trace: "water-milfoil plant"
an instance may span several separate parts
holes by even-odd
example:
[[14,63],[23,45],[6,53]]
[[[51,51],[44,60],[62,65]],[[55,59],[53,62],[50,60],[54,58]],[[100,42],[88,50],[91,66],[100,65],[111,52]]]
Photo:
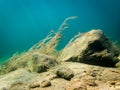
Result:
[[25,68],[25,67],[29,69],[31,71],[35,71],[34,68],[36,68],[36,64],[37,60],[40,61],[37,59],[33,60],[34,55],[35,56],[39,56],[38,57],[40,56],[37,54],[45,55],[43,54],[53,56],[53,58],[57,58],[58,54],[59,56],[59,51],[56,50],[57,47],[61,38],[62,38],[62,31],[68,28],[69,28],[69,24],[67,22],[70,20],[76,19],[78,17],[76,16],[71,16],[73,17],[69,17],[65,19],[58,29],[57,32],[53,31],[54,30],[50,31],[50,32],[46,37],[36,44],[29,49],[28,52],[24,52],[20,54],[18,53],[15,54],[0,66],[0,75],[16,70],[19,68]]
[[60,40],[62,37],[62,31],[68,28],[69,28],[69,24],[67,23],[70,19],[71,20],[78,18],[77,16],[70,16],[72,17],[67,17],[60,26],[57,31],[58,32],[52,31],[54,30],[50,31],[50,32],[45,38],[36,44],[32,47],[31,47],[29,51],[32,51],[37,50],[41,53],[49,55],[53,54],[55,52]]

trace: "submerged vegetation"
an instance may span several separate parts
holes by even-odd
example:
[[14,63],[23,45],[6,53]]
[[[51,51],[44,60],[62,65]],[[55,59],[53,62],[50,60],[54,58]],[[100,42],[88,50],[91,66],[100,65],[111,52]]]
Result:
[[49,31],[51,32],[42,40],[36,44],[31,48],[30,48],[29,52],[30,51],[38,50],[40,53],[50,55],[55,51],[57,46],[58,46],[59,42],[62,37],[62,31],[68,28],[69,28],[69,23],[68,25],[67,21],[78,18],[77,16],[70,16],[72,17],[67,17],[60,26],[57,31],[58,32],[53,31]]
[[[8,72],[16,70],[16,69],[26,67],[33,71],[35,67],[34,66],[36,65],[32,65],[35,63],[29,63],[32,62],[38,62],[34,60],[37,60],[40,56],[41,58],[40,54],[49,55],[53,57],[53,58],[57,58],[59,54],[59,51],[56,49],[59,44],[59,42],[62,37],[62,31],[68,28],[69,28],[69,24],[67,23],[70,19],[71,20],[78,18],[77,16],[70,16],[72,17],[67,17],[62,23],[58,29],[56,33],[55,31],[50,31],[50,33],[43,39],[39,42],[33,46],[26,52],[20,53],[22,54],[16,53],[10,58],[0,66],[0,74],[8,73]],[[45,56],[45,57],[50,59],[50,57],[49,56]],[[42,67],[44,67],[43,65]]]

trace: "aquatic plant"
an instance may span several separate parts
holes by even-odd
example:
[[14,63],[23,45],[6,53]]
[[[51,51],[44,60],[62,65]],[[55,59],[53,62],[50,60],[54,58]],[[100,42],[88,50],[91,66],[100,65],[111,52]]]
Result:
[[68,25],[67,21],[72,20],[77,18],[77,16],[70,16],[72,17],[67,17],[60,26],[57,31],[58,32],[53,31],[49,31],[51,32],[43,39],[39,42],[33,46],[26,52],[22,52],[21,54],[17,53],[16,53],[10,58],[0,66],[0,74],[4,74],[15,70],[19,68],[23,68],[25,67],[29,68],[30,71],[34,71],[34,68],[36,68],[36,66],[35,62],[40,60],[32,60],[34,55],[44,55],[44,54],[49,56],[49,55],[54,57],[54,58],[58,57],[56,56],[59,55],[59,51],[56,50],[58,49],[56,49],[58,45],[60,40],[62,37],[62,31],[68,28],[69,27],[69,23]]
[[62,37],[62,31],[68,28],[69,28],[69,23],[68,25],[67,21],[72,20],[78,18],[77,16],[70,16],[72,17],[67,17],[60,26],[57,31],[58,32],[53,31],[49,31],[51,32],[42,40],[29,49],[29,51],[32,51],[37,50],[41,53],[49,55],[53,54],[56,50],[57,45],[58,47],[59,42]]

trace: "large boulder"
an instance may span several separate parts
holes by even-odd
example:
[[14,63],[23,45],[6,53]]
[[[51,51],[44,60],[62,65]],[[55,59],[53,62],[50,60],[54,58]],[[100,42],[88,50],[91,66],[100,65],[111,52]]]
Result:
[[107,66],[114,67],[117,62],[118,62],[118,58],[119,52],[117,48],[113,44],[103,33],[101,30],[92,30],[88,32],[78,36],[67,45],[66,46],[63,50],[61,54],[58,58],[59,61],[74,61],[90,64],[98,65],[103,66]]

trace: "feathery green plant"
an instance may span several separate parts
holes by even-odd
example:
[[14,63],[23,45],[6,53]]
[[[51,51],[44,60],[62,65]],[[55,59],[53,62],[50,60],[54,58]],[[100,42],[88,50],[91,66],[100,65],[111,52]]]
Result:
[[58,46],[59,42],[62,37],[62,31],[68,28],[69,28],[69,23],[68,25],[67,21],[72,20],[78,18],[77,16],[70,16],[72,17],[67,17],[60,26],[57,31],[58,32],[53,31],[49,31],[51,32],[42,40],[36,44],[31,48],[30,49],[29,51],[36,50],[37,50],[41,53],[45,54],[50,55],[55,51],[57,46]]

